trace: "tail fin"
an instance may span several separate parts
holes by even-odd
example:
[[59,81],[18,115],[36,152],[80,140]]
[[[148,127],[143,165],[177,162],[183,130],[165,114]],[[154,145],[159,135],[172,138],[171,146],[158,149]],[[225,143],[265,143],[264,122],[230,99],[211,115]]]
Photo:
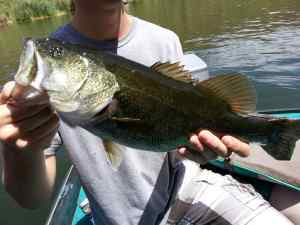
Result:
[[293,154],[297,140],[300,140],[300,120],[281,120],[283,119],[274,121],[277,124],[274,126],[274,130],[272,134],[269,138],[268,143],[264,148],[268,153],[278,160],[290,160]]

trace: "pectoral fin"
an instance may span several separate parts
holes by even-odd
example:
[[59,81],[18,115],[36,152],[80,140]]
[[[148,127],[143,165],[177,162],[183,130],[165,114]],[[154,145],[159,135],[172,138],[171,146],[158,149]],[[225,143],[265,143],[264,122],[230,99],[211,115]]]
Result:
[[112,140],[104,140],[103,142],[106,152],[107,159],[111,165],[114,170],[117,171],[119,168],[121,164],[123,158],[122,153],[122,151],[120,145],[116,143],[111,141]]

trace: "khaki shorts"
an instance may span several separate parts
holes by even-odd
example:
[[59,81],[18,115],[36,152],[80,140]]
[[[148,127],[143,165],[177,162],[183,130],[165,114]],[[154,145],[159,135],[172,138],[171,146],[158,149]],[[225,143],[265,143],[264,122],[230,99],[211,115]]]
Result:
[[254,189],[251,185],[240,183],[229,175],[223,176],[207,170],[203,170],[188,163],[186,165],[186,175],[182,187],[179,192],[176,200],[170,211],[170,213],[167,224],[170,225],[204,225],[208,224],[225,225],[259,225],[263,224],[282,225],[289,225],[293,224],[283,215],[276,210],[258,193]]

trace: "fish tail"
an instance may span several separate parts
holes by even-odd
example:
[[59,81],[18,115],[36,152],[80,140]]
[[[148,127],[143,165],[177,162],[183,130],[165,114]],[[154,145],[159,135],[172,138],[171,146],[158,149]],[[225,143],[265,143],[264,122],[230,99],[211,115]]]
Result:
[[274,122],[273,131],[269,137],[268,138],[268,143],[264,148],[267,152],[275,158],[279,160],[290,160],[293,154],[297,140],[299,140],[300,138],[300,120],[279,119],[281,120],[276,120],[272,122]]

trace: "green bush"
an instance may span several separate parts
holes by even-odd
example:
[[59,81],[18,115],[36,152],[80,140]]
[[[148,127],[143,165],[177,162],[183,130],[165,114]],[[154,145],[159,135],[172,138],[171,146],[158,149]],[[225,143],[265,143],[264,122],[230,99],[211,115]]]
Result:
[[15,1],[15,0],[10,1],[4,0],[0,0],[0,15],[5,16],[8,18],[9,18],[13,17],[13,14],[11,9],[12,9],[15,4],[14,5]]
[[27,7],[28,3],[27,2],[23,2],[25,3],[22,3],[16,6],[14,12],[16,21],[21,23],[22,22],[30,22],[31,20],[32,13],[30,9],[30,8]]
[[4,0],[0,0],[0,15],[7,15],[10,19],[14,18],[17,22],[21,23],[22,22],[27,22],[31,21],[32,16],[33,17],[52,16],[56,14],[57,12],[62,11],[68,11],[69,9],[69,4],[70,0],[8,0],[10,1]]
[[54,15],[57,11],[57,9],[55,3],[50,1],[34,1],[32,2],[31,2],[30,6],[32,13],[33,17],[48,16]]
[[56,3],[57,9],[61,11],[69,11],[70,9],[70,1],[68,0],[57,0]]

